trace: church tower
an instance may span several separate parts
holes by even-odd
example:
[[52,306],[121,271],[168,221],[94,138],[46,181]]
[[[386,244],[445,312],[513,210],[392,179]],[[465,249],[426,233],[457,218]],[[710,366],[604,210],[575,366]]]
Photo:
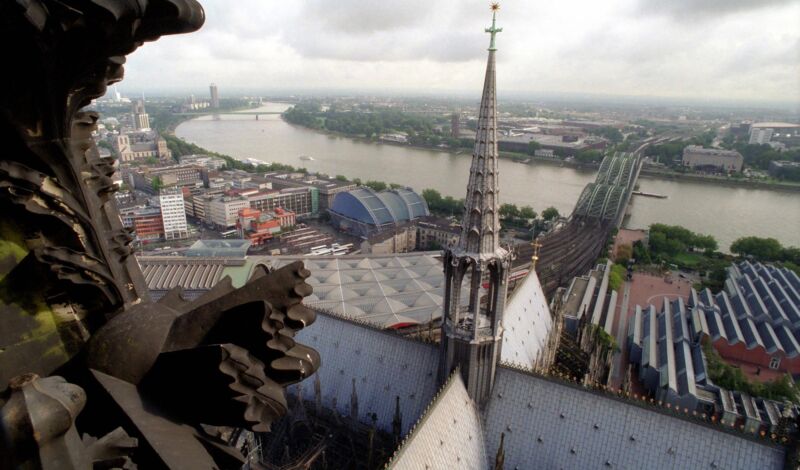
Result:
[[[495,20],[498,4],[492,4],[492,26],[486,30],[491,36],[485,77],[460,236],[457,245],[444,250],[445,291],[441,341],[440,379],[444,380],[454,369],[459,368],[469,394],[474,401],[482,406],[488,398],[493,386],[496,366],[499,359],[503,333],[502,320],[506,300],[511,254],[499,245],[499,200],[496,92],[495,81],[495,35],[503,29],[496,27]],[[470,283],[462,285],[467,277]]]

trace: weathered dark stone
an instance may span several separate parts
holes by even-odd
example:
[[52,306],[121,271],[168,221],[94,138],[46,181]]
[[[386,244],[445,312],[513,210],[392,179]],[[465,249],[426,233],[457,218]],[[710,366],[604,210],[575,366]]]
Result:
[[[97,126],[98,114],[80,110],[122,77],[125,55],[160,36],[197,30],[205,20],[202,8],[195,0],[11,0],[0,2],[0,58],[14,69],[0,75],[0,139],[5,147],[0,162],[0,431],[0,465],[4,468],[158,468],[240,468],[245,459],[219,439],[205,434],[203,424],[243,427],[263,431],[287,410],[283,388],[312,374],[321,365],[317,352],[293,341],[296,331],[313,323],[315,314],[300,303],[312,290],[301,262],[271,273],[259,268],[245,287],[235,290],[227,278],[201,298],[188,303],[177,288],[158,303],[150,302],[137,262],[131,255],[131,233],[122,227],[113,196],[112,162],[100,157],[91,135]],[[57,372],[65,378],[47,376]]]

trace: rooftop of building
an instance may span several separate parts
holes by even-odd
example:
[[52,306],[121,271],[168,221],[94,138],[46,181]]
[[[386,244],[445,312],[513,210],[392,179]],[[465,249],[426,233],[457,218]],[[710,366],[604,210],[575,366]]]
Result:
[[734,150],[729,150],[717,148],[705,148],[701,146],[691,145],[684,148],[684,154],[690,153],[701,154],[713,155],[720,156],[741,157],[740,153]]
[[378,226],[391,223],[398,223],[429,215],[427,204],[421,196],[409,188],[400,188],[377,192],[367,187],[359,187],[348,191],[338,193],[332,203],[331,212],[365,223]]
[[137,260],[141,267],[144,277],[152,298],[157,300],[174,288],[179,287],[184,291],[183,297],[189,300],[193,300],[212,288],[226,277],[230,278],[233,286],[237,288],[243,286],[252,274],[255,263],[244,258],[196,257],[172,256],[138,256]]
[[212,257],[235,258],[243,258],[247,255],[247,251],[251,244],[250,240],[228,239],[218,240],[209,239],[205,240],[198,240],[193,244],[184,252],[187,257]]
[[751,128],[800,128],[800,124],[796,123],[780,122],[760,122],[751,124]]

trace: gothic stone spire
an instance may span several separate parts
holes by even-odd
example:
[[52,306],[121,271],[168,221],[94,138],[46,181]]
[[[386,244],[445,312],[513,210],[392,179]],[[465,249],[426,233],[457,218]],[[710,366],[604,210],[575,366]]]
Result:
[[460,251],[486,259],[500,253],[499,240],[499,215],[498,150],[496,134],[497,118],[495,64],[495,35],[503,30],[495,26],[495,17],[497,8],[496,4],[492,6],[493,14],[492,27],[485,29],[491,36],[484,86],[481,101],[475,142],[465,203],[465,209],[458,247]]
[[[455,369],[459,369],[470,397],[482,407],[487,402],[493,385],[503,332],[502,319],[507,294],[510,253],[499,246],[498,155],[496,135],[495,56],[495,35],[502,30],[496,27],[494,15],[492,26],[486,30],[491,36],[485,80],[463,218],[461,234],[457,246],[445,250],[443,258],[445,281],[439,378],[443,383]],[[491,7],[496,14],[496,4]]]

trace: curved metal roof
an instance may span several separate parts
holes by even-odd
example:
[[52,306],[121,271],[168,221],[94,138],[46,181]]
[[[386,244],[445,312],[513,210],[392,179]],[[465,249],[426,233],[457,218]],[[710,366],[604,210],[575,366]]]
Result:
[[429,215],[429,211],[427,205],[422,197],[410,189],[404,188],[385,191],[379,193],[367,187],[360,187],[353,190],[337,194],[331,207],[331,211],[368,224],[377,225],[402,222]]

